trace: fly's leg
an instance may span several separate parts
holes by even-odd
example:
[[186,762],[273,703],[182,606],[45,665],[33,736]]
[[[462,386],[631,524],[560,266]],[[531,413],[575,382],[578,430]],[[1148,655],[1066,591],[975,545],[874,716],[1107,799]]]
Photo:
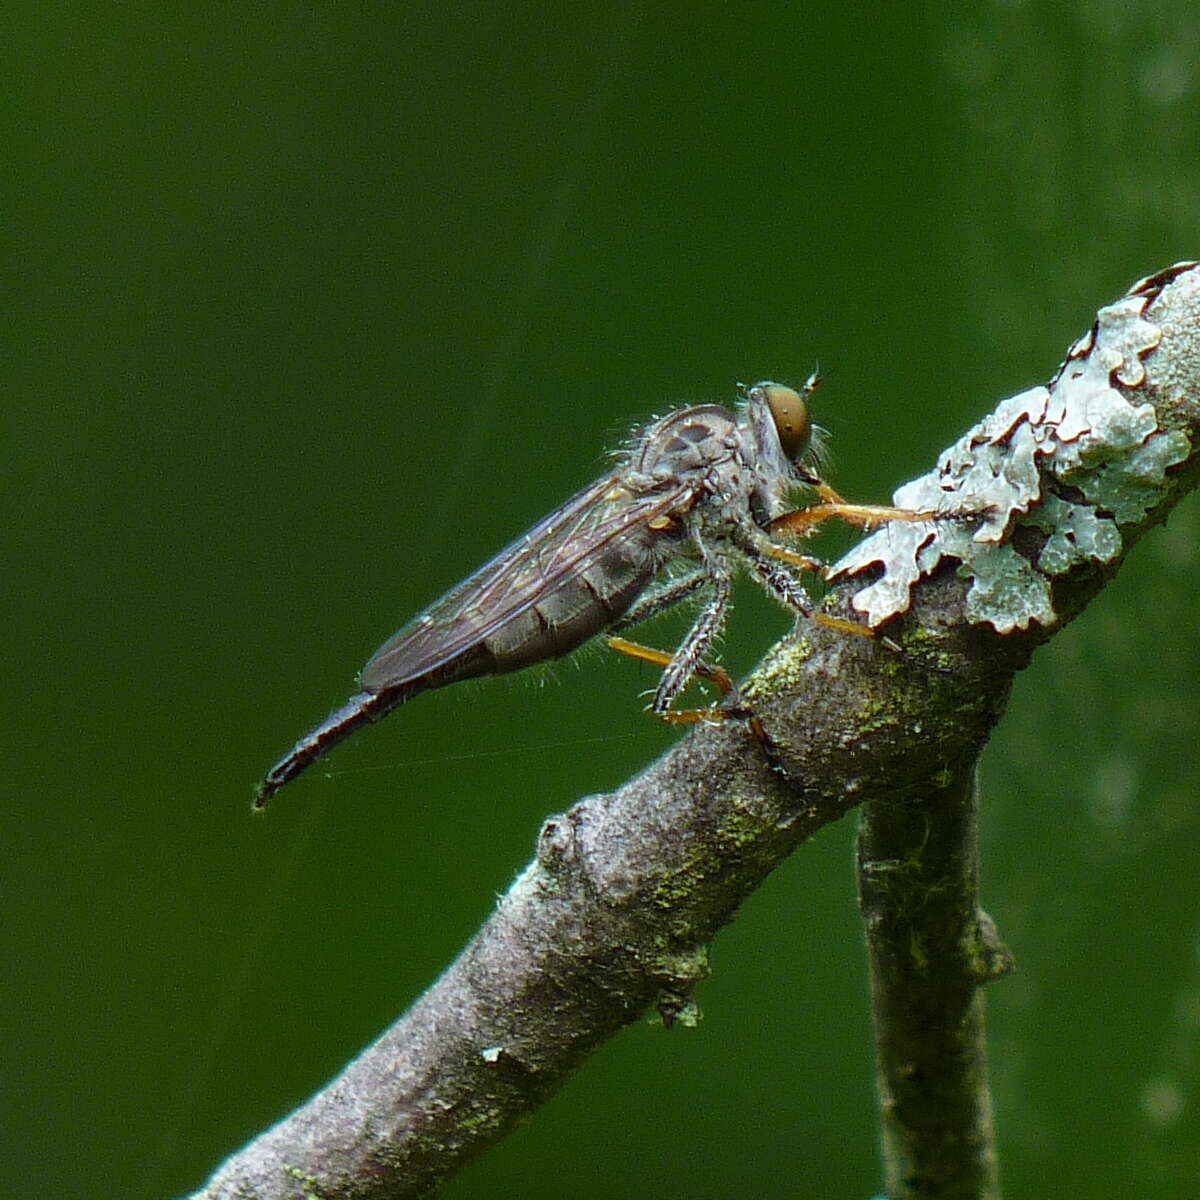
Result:
[[866,528],[892,521],[919,523],[968,520],[983,516],[993,510],[992,506],[931,510],[917,510],[887,506],[862,505],[848,502],[830,486],[814,476],[808,483],[819,495],[821,503],[784,514],[770,524],[769,531],[804,536],[813,528],[828,519],[837,517],[851,524]]
[[804,537],[827,519],[838,518],[850,524],[867,527],[892,521],[925,522],[936,520],[940,514],[886,506],[859,505],[847,502],[829,485],[819,481],[813,485],[821,499],[820,503],[784,514],[772,521],[769,527],[770,533]]
[[874,638],[874,631],[853,621],[828,615],[817,610],[807,592],[791,573],[783,569],[778,563],[783,562],[824,576],[825,566],[820,560],[794,552],[772,542],[764,536],[751,536],[739,540],[740,547],[749,559],[755,573],[765,588],[786,606],[799,612],[814,623],[848,634]]
[[[646,646],[619,636],[609,635],[605,641],[612,650],[634,659],[665,669],[670,665],[673,656],[668,652]],[[723,700],[733,695],[735,705],[741,701],[732,680],[727,671],[720,667],[701,661],[696,666],[693,674],[716,686]],[[705,720],[720,721],[724,717],[714,709],[695,710],[694,720],[675,720],[683,714],[676,712],[669,714],[672,723],[693,723]],[[730,713],[731,717],[742,713]]]
[[[821,498],[821,503],[784,514],[770,523],[768,533],[806,537],[816,526],[833,517],[864,527],[896,521],[920,523],[941,520],[961,520],[981,515],[975,511],[920,511],[884,506],[869,506],[848,503],[830,486],[815,478],[811,483]],[[797,607],[815,622],[843,632],[875,638],[891,651],[927,670],[949,673],[945,668],[935,667],[914,658],[888,637],[878,635],[871,629],[853,622],[814,611],[810,601],[808,610],[795,604],[765,576],[757,564],[757,553],[743,544],[764,584],[787,604]],[[817,559],[790,551],[753,530],[748,537],[760,553],[826,577],[827,565]],[[786,586],[784,573],[778,573],[777,580]],[[791,580],[792,589],[799,587]]]
[[[714,592],[697,617],[691,628],[667,663],[652,702],[652,711],[661,718],[671,723],[694,723],[698,720],[713,719],[718,721],[725,718],[685,717],[671,711],[673,704],[701,665],[706,651],[721,627],[732,589],[731,577],[728,570],[714,562],[711,577]],[[702,712],[720,710],[697,710]]]
[[703,661],[704,652],[721,626],[731,590],[731,583],[727,571],[707,572],[700,570],[670,582],[633,605],[625,615],[610,627],[617,633],[655,616],[692,594],[707,582],[713,582],[714,594],[673,656],[614,635],[606,639],[614,651],[665,668],[652,705],[655,714],[672,723],[693,723],[700,720],[718,721],[724,719],[720,709],[693,710],[696,714],[671,711],[671,705],[695,674],[716,685],[723,698],[736,692],[728,673]]
[[[718,689],[722,698],[720,706],[703,709],[673,710],[656,714],[671,724],[717,723],[729,719],[745,720],[751,732],[760,745],[771,770],[780,775],[787,776],[776,745],[752,707],[742,699],[730,676],[723,668],[700,661],[696,666],[693,673],[711,683]],[[662,668],[670,667],[672,654],[615,636],[609,636],[606,643],[615,651]]]
[[824,502],[788,513],[775,519],[769,527],[772,534],[784,533],[793,536],[805,536],[820,524],[832,518],[838,518],[850,524],[867,528],[892,521],[920,523],[934,521],[939,514],[884,506],[860,505],[841,502]]
[[650,619],[685,599],[699,589],[709,577],[702,571],[695,572],[669,581],[661,587],[634,603],[624,615],[609,627],[615,631],[620,631]]
[[760,548],[743,548],[750,559],[755,573],[766,588],[787,606],[794,608],[816,623],[843,633],[874,639],[888,650],[922,670],[951,675],[955,673],[952,669],[934,665],[912,655],[889,637],[878,634],[871,628],[846,619],[834,617],[816,610],[806,592],[790,573],[782,569],[774,559],[795,563],[804,558],[767,542]]
[[[874,638],[878,635],[872,629],[849,620],[833,617],[815,610],[802,587],[783,572],[764,568],[762,556],[782,561],[826,577],[827,566],[818,559],[791,551],[771,540],[770,535],[806,536],[826,520],[837,517],[851,524],[866,528],[891,521],[920,523],[976,515],[966,513],[921,511],[885,506],[858,505],[847,502],[830,486],[815,477],[811,482],[821,499],[820,503],[784,514],[772,521],[765,536],[756,528],[744,531],[740,543],[755,565],[755,570],[766,587],[788,605],[796,608],[814,622],[845,633]],[[882,645],[906,658],[910,657],[888,637],[879,637]]]
[[[754,710],[744,701],[727,671],[704,662],[704,653],[721,627],[731,592],[731,578],[726,570],[712,570],[685,577],[667,586],[635,607],[614,628],[620,629],[654,615],[694,591],[704,582],[711,582],[715,591],[674,655],[615,636],[608,636],[608,645],[616,651],[664,669],[651,706],[656,716],[670,724],[718,723],[730,719],[745,720],[772,770],[779,774],[785,774],[777,749]],[[704,678],[717,688],[723,698],[719,704],[708,708],[675,710],[671,707],[693,676]]]

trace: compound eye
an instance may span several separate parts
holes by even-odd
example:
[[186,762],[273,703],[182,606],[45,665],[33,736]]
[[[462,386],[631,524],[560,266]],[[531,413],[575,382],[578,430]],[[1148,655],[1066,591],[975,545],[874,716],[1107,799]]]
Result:
[[783,451],[789,459],[796,460],[808,449],[811,438],[812,428],[805,398],[793,388],[777,383],[765,383],[760,386],[769,407]]

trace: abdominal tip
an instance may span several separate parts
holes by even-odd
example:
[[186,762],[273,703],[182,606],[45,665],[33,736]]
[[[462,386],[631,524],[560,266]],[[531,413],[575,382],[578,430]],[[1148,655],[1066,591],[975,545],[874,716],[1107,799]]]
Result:
[[270,798],[273,796],[277,788],[268,781],[264,781],[257,789],[254,798],[251,810],[257,813],[264,811]]
[[292,765],[294,759],[290,756],[272,767],[258,787],[255,794],[252,807],[255,813],[264,811],[269,800],[295,775],[296,771],[282,769]]

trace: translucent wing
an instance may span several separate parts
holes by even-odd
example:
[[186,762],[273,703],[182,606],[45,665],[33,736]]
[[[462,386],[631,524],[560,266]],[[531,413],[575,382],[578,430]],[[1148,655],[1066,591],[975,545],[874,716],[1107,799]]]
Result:
[[698,489],[695,480],[675,481],[639,496],[621,487],[623,471],[607,474],[569,500],[406,625],[376,652],[361,674],[361,687],[372,692],[393,688],[437,670],[484,641],[550,594],[567,579],[583,571],[627,532],[669,512],[686,508]]

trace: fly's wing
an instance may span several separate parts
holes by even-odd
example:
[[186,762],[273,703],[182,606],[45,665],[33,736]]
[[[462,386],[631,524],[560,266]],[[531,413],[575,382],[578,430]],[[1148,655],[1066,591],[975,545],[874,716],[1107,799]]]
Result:
[[569,500],[406,625],[376,652],[361,673],[360,684],[368,692],[388,689],[425,676],[476,646],[555,589],[563,580],[583,570],[628,529],[687,503],[696,490],[695,484],[680,483],[636,497],[620,488],[621,471],[607,474]]

